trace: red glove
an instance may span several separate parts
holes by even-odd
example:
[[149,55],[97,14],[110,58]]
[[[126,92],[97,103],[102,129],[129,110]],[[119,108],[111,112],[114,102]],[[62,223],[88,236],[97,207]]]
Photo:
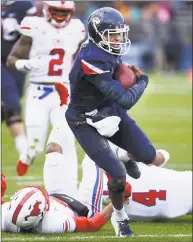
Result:
[[[125,196],[125,201],[128,201],[130,196],[131,196],[132,191],[132,187],[126,180],[125,185],[125,192],[124,190]],[[107,173],[105,173],[109,181],[113,180],[112,179],[112,177]],[[102,194],[105,195],[109,195],[107,194]]]
[[132,190],[132,186],[127,182],[126,181],[125,188],[125,197],[130,197],[131,195]]
[[2,173],[1,176],[1,204],[5,203],[4,202],[4,195],[7,188],[7,185],[5,177]]
[[55,87],[60,97],[60,106],[65,105],[67,105],[68,101],[68,99],[69,95],[68,90],[63,83],[57,82],[55,82]]

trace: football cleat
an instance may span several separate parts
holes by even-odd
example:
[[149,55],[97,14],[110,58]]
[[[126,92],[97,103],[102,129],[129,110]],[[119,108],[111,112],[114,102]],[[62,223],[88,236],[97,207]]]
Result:
[[129,176],[135,179],[138,179],[141,175],[141,173],[137,164],[136,161],[135,161],[131,159],[126,162],[123,162],[125,166],[127,173]]
[[124,220],[117,220],[118,226],[119,227],[117,236],[122,237],[134,237],[134,234],[131,229],[128,222],[130,221],[127,219]]
[[17,170],[17,174],[20,176],[24,176],[27,172],[29,167],[30,166],[24,163],[20,160],[17,162],[17,168],[16,166]]
[[25,154],[22,154],[19,158],[18,163],[17,161],[17,165],[16,167],[17,173],[19,176],[23,176],[27,173],[28,169],[35,157],[33,158],[32,159],[29,155]]

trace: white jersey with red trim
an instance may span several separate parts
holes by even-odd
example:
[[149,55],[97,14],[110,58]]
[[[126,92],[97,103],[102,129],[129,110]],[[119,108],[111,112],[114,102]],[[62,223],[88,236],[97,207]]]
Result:
[[[125,203],[125,208],[128,215],[130,219],[134,220],[145,221],[150,221],[155,219],[166,218],[173,218],[182,216],[187,214],[192,213],[192,171],[175,171],[170,169],[155,167],[157,166],[148,166],[142,163],[138,163],[139,167],[141,171],[141,177],[138,179],[134,179],[128,176],[127,177],[127,181],[131,184],[132,188],[132,194],[128,202]],[[105,182],[106,184],[106,177]]]
[[85,36],[85,28],[82,22],[78,19],[72,19],[66,27],[62,28],[56,28],[46,21],[45,18],[39,17],[25,17],[21,23],[20,28],[21,33],[24,35],[32,38],[32,46],[30,52],[29,59],[41,56],[41,71],[31,71],[29,75],[29,80],[35,82],[68,82],[68,75],[70,71],[72,65],[73,57],[76,53],[79,47],[80,43],[84,40]]
[[[76,225],[75,220],[72,218],[77,217],[77,213],[72,210],[66,203],[56,198],[50,197],[50,208],[38,225],[29,231],[29,232],[36,233],[56,233],[73,232],[75,231]],[[9,202],[2,204],[2,231],[8,232],[12,232],[17,233],[21,232],[21,229],[12,223],[7,211],[9,210],[10,203]]]

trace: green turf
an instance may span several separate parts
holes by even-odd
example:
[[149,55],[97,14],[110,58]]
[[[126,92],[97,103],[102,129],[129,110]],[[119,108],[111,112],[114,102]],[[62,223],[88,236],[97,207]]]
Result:
[[[150,82],[144,95],[135,107],[129,113],[137,122],[145,132],[156,147],[165,149],[170,152],[171,158],[166,166],[170,168],[174,168],[178,170],[192,170],[192,86],[188,81],[184,73],[175,75],[157,74],[150,74]],[[192,241],[191,235],[192,233],[192,216],[188,215],[181,218],[163,222],[145,223],[132,223],[131,226],[137,238],[122,239],[109,237],[104,238],[103,236],[114,236],[113,230],[109,222],[103,229],[95,233],[83,233],[56,235],[38,235],[20,234],[14,234],[2,233],[2,241],[68,241],[72,240],[81,241],[122,241],[126,240],[133,241],[160,241],[164,242],[173,241]],[[42,185],[42,169],[44,157],[42,156],[36,160],[26,176],[22,177],[17,177],[15,166],[18,156],[14,146],[14,142],[9,133],[4,123],[2,129],[2,172],[6,175],[8,183],[8,189],[6,195],[6,201],[9,197],[17,189],[28,184],[35,184]],[[80,164],[84,155],[83,151],[77,143],[78,158]],[[84,237],[95,236],[92,238],[86,238]],[[81,167],[79,173],[81,179]]]

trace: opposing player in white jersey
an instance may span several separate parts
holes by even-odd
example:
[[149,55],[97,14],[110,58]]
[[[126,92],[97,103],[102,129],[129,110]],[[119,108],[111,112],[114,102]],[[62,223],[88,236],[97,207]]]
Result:
[[[73,183],[77,185],[77,158],[74,138],[65,120],[65,108],[59,106],[60,102],[59,97],[54,85],[55,81],[63,83],[69,89],[68,75],[75,55],[85,37],[85,27],[79,19],[71,19],[75,9],[74,1],[44,1],[44,18],[36,17],[29,17],[24,19],[21,24],[20,28],[22,36],[14,47],[8,58],[8,66],[20,70],[29,70],[29,86],[27,90],[26,98],[25,119],[26,130],[29,146],[29,152],[21,155],[17,164],[17,173],[21,176],[26,173],[34,158],[41,154],[44,148],[50,123],[52,124],[53,128],[49,137],[46,158],[46,164],[52,167],[50,172],[56,176],[56,183],[60,180],[61,184],[63,179],[62,170],[62,163],[67,162],[71,182],[68,185],[69,191],[68,195],[74,195]],[[61,174],[56,174],[54,168],[60,164]]]
[[[17,233],[21,232],[36,233],[54,233],[77,232],[94,232],[101,228],[110,218],[112,214],[113,210],[111,204],[104,208],[102,212],[98,212],[92,217],[90,217],[90,212],[88,208],[91,208],[91,204],[86,204],[87,206],[84,205],[80,202],[66,195],[63,195],[59,197],[54,194],[50,196],[43,188],[35,186],[28,186],[21,189],[12,197],[10,201],[2,204],[2,220],[1,227],[2,231],[7,232],[13,232]],[[1,184],[3,193],[5,192],[6,186],[5,178],[3,176],[3,183]]]
[[[179,217],[187,214],[192,213],[192,171],[177,171],[161,167],[153,166],[148,166],[142,163],[138,162],[138,165],[141,172],[141,175],[139,179],[134,179],[127,175],[127,181],[131,186],[131,195],[129,199],[125,203],[125,209],[128,215],[131,220],[140,221],[152,221],[158,219],[167,219]],[[120,160],[124,160],[129,159],[127,152],[113,145],[110,146],[118,156]],[[106,197],[108,193],[107,184],[107,178],[108,177],[104,176],[104,193]],[[118,226],[113,215],[112,217],[112,222],[116,232],[118,231]],[[90,162],[85,159],[84,162],[84,166]],[[165,155],[166,158],[165,163],[166,163],[170,156]],[[86,175],[88,175],[90,171],[86,171]]]

